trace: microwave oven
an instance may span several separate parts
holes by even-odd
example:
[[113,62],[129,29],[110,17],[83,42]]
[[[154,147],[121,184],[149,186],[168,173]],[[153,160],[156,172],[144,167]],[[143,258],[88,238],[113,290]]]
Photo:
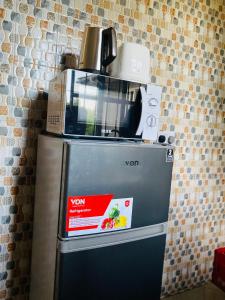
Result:
[[142,110],[142,105],[140,87],[145,85],[140,83],[122,80],[107,76],[71,69],[67,69],[60,73],[57,77],[50,81],[48,102],[47,119],[47,130],[48,132],[64,136],[85,137],[98,137],[122,139],[141,139],[141,136],[135,135],[140,122]]

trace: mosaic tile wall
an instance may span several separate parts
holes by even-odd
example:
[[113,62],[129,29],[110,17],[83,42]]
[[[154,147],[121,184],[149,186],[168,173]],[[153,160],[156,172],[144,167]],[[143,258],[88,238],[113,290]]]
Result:
[[34,192],[36,148],[37,135],[45,125],[46,101],[43,96],[43,91],[48,91],[48,83],[59,70],[60,57],[64,53],[72,53],[79,54],[80,43],[85,25],[90,24],[115,27],[119,44],[123,41],[130,41],[146,45],[150,49],[151,63],[151,81],[164,87],[161,110],[161,129],[175,131],[176,135],[176,151],[173,176],[169,222],[169,231],[166,248],[162,292],[163,296],[196,286],[210,279],[214,249],[225,244],[225,181],[224,176],[225,166],[224,127],[225,95],[225,0],[184,0],[180,1],[170,0],[153,1],[149,0],[54,0],[0,0],[0,206],[0,299],[28,299],[29,280]]

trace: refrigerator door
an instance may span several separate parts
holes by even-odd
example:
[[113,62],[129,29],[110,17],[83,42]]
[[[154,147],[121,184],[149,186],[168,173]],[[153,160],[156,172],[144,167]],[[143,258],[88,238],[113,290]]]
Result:
[[[174,150],[170,147],[166,147],[159,145],[152,145],[129,143],[103,143],[99,142],[73,142],[65,144],[62,184],[63,188],[61,196],[61,212],[59,226],[59,237],[63,239],[73,236],[76,236],[76,232],[68,231],[69,200],[76,201],[85,201],[85,197],[95,195],[96,202],[96,207],[101,206],[100,197],[104,197],[104,195],[109,195],[120,202],[126,199],[133,204],[132,212],[128,218],[132,225],[127,227],[136,228],[166,222],[168,218],[168,213],[170,190],[172,167],[172,160],[167,158],[169,153]],[[115,206],[109,214],[109,219],[116,214]],[[108,229],[112,223],[106,223],[105,225]],[[84,235],[90,233],[88,230],[84,230]]]
[[131,233],[128,231],[123,231],[107,235],[97,235],[97,237],[90,236],[85,238],[76,239],[65,241],[61,241],[58,246],[55,298],[57,300],[77,299],[106,300],[128,300],[132,299],[153,300],[160,300],[163,262],[165,242],[166,237],[163,225],[155,225],[144,229],[140,228],[135,230]]

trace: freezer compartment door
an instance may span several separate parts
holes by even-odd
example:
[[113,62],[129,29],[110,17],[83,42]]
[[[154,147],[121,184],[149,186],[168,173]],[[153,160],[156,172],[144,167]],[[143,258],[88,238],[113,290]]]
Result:
[[109,246],[97,248],[92,248],[84,250],[71,252],[58,252],[57,270],[56,291],[55,300],[69,300],[73,299],[80,300],[86,299],[97,300],[128,300],[132,299],[153,300],[160,300],[164,251],[166,235],[161,235],[120,244],[113,244]]
[[[75,231],[69,231],[68,222],[74,223],[78,227],[85,227],[89,230],[83,230],[83,235],[93,233],[92,226],[95,226],[96,219],[87,219],[83,218],[82,212],[87,212],[86,216],[91,217],[98,217],[96,209],[92,215],[89,212],[90,207],[82,205],[87,200],[86,196],[95,196],[95,202],[93,207],[102,209],[101,200],[104,195],[111,195],[112,199],[118,199],[117,201],[111,202],[111,206],[100,221],[99,225],[95,232],[101,232],[100,227],[106,225],[107,231],[112,225],[109,221],[104,224],[104,220],[108,218],[112,218],[116,216],[115,207],[118,206],[122,216],[122,205],[128,203],[132,204],[132,210],[124,218],[127,228],[136,228],[166,222],[168,218],[168,214],[172,166],[172,162],[167,160],[168,147],[147,145],[131,143],[104,143],[98,142],[82,143],[77,142],[65,145],[65,164],[62,181],[64,187],[62,195],[59,234],[61,238],[66,238],[77,235]],[[69,203],[70,199],[75,202],[77,211],[81,212],[80,219],[69,220]],[[71,209],[72,213],[75,211]]]

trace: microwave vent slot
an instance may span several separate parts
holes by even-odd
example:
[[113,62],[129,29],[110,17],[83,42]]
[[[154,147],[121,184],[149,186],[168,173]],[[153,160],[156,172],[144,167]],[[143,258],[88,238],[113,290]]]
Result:
[[51,125],[59,125],[60,123],[60,115],[56,114],[54,115],[48,115],[48,123]]

